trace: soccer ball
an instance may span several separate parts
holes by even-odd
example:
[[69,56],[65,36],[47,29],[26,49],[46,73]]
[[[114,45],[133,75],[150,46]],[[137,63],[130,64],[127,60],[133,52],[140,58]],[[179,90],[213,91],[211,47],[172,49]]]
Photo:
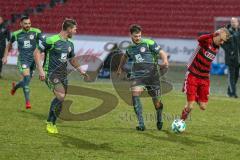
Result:
[[184,132],[186,128],[186,124],[185,121],[179,119],[175,119],[172,124],[171,127],[173,132],[178,133]]

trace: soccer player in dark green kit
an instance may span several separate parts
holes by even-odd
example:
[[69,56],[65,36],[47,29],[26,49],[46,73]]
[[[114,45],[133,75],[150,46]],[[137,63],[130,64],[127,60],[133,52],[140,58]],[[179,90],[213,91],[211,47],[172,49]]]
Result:
[[145,89],[147,89],[148,93],[152,98],[153,103],[155,107],[157,116],[157,128],[161,131],[163,123],[162,120],[162,115],[163,105],[161,101],[160,88],[160,77],[159,73],[158,56],[162,59],[161,67],[168,67],[168,62],[167,55],[156,42],[150,39],[142,39],[141,34],[142,28],[138,25],[131,25],[130,30],[131,38],[133,43],[127,48],[126,53],[122,58],[117,72],[117,73],[121,75],[123,63],[128,59],[131,59],[133,62],[133,64],[130,75],[131,84],[132,100],[135,112],[137,116],[139,124],[136,129],[140,131],[144,131],[145,127],[143,118],[142,113],[142,105],[140,100],[140,96]]
[[[47,125],[46,129],[48,133],[54,134],[58,133],[56,125],[57,116],[55,112],[56,110],[61,111],[62,104],[66,95],[68,82],[67,77],[67,66],[68,60],[72,66],[80,72],[80,74],[87,78],[89,76],[85,72],[81,70],[80,65],[74,53],[74,46],[72,40],[71,42],[72,35],[76,33],[77,28],[77,24],[75,20],[71,19],[65,19],[62,25],[62,29],[59,34],[48,37],[43,41],[40,41],[39,46],[34,53],[34,57],[38,71],[39,71],[39,77],[41,81],[45,80],[47,85],[53,92],[55,96],[51,103],[50,107],[49,114],[47,121]],[[41,64],[41,52],[45,52],[45,58],[43,66]]]
[[41,32],[39,29],[31,27],[31,22],[29,17],[24,15],[21,19],[20,24],[22,28],[22,29],[13,32],[10,42],[7,46],[5,50],[3,61],[4,64],[8,63],[7,62],[7,56],[9,51],[12,47],[13,42],[17,42],[18,48],[19,53],[17,63],[18,68],[23,78],[21,81],[16,84],[12,82],[12,88],[11,93],[13,96],[18,88],[23,88],[26,104],[26,109],[30,109],[31,107],[29,93],[29,85],[33,72],[35,68],[35,65],[33,57],[33,53],[38,43],[39,39],[42,39]]

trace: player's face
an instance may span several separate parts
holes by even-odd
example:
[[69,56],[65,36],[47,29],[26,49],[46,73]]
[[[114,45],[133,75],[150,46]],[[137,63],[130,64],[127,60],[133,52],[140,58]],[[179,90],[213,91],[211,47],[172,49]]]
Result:
[[226,42],[228,40],[228,36],[226,32],[221,32],[215,39],[214,41],[215,45],[219,46]]
[[21,23],[21,27],[26,31],[28,31],[29,30],[31,26],[31,22],[30,19],[24,19]]
[[139,33],[133,33],[131,34],[131,38],[134,43],[139,44],[141,41],[141,32],[137,32]]
[[73,35],[76,34],[77,30],[77,27],[75,26],[72,28],[69,27],[67,30],[67,32],[68,38],[72,38]]

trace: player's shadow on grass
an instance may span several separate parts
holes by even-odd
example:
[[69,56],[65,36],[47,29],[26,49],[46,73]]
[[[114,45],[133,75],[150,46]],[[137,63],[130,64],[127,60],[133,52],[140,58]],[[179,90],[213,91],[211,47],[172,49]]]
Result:
[[[30,115],[36,117],[38,119],[43,121],[46,120],[48,115],[46,114],[48,113],[44,114],[43,114],[31,111],[21,110],[20,113],[22,113]],[[58,119],[57,121],[58,123],[62,123],[64,122],[60,119]]]
[[101,151],[99,150],[110,152],[118,153],[122,153],[122,151],[118,151],[113,149],[109,144],[109,143],[96,144],[88,141],[86,140],[81,139],[67,135],[60,134],[53,136],[56,137],[61,141],[63,146],[67,148],[75,148],[79,149],[88,150]]
[[22,110],[18,112],[20,112],[21,113],[30,115],[35,117],[39,119],[40,120],[45,120],[47,116],[46,114],[43,114],[31,111],[30,109],[30,111]]
[[205,136],[205,137],[213,140],[217,142],[226,143],[232,144],[235,145],[240,145],[240,140],[239,139],[231,138],[233,137],[228,137],[224,135],[223,136],[217,135],[213,135],[211,136]]
[[[160,136],[162,135],[157,136],[153,134],[151,134],[147,132],[143,132],[143,135],[149,138],[154,139],[160,141],[166,141],[170,142],[184,144],[182,145],[192,146],[192,147],[200,144],[204,144],[207,142],[193,140],[188,138],[187,136],[186,138],[186,135],[179,134],[173,133],[167,130],[163,130],[158,132],[163,132],[168,136],[166,137]],[[185,134],[187,133],[182,133]]]
[[124,128],[120,127],[116,128],[109,128],[95,127],[90,127],[92,128],[87,127],[71,126],[73,125],[69,126],[62,126],[60,127],[72,128],[79,129],[77,130],[81,129],[95,132],[97,131],[102,132],[106,132],[121,133],[132,133],[136,132],[136,129],[132,128]]

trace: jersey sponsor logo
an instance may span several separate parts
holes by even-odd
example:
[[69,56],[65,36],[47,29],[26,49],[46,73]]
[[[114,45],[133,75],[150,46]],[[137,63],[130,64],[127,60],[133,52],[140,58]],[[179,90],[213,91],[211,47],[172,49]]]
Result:
[[33,40],[34,39],[34,35],[31,34],[29,37],[30,40]]
[[146,50],[146,48],[145,47],[141,47],[140,50],[140,52],[145,52]]
[[135,54],[136,63],[140,63],[144,61],[144,60],[141,55],[142,54],[137,54],[136,56]]
[[205,55],[206,57],[212,60],[214,60],[215,56],[215,55],[207,51],[206,50]]
[[66,62],[67,60],[67,53],[62,53],[61,56],[61,60],[62,62]]
[[30,44],[30,40],[25,40],[24,43],[23,48],[31,48],[33,46]]

